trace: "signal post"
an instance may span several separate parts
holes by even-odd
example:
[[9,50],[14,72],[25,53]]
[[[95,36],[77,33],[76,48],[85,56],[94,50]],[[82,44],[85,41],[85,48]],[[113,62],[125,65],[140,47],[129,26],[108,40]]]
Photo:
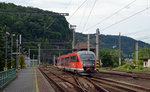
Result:
[[99,71],[100,69],[100,62],[99,55],[100,57],[99,52],[99,33],[100,35],[99,29],[96,29],[96,70]]

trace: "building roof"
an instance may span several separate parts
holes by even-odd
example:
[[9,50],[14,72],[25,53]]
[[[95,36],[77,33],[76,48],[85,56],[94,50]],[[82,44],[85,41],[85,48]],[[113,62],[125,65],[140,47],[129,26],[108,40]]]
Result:
[[[87,42],[81,42],[77,43],[73,49],[74,50],[87,50]],[[95,47],[90,44],[90,50],[95,50]]]
[[141,60],[148,61],[150,58],[141,58],[143,59],[139,59]]

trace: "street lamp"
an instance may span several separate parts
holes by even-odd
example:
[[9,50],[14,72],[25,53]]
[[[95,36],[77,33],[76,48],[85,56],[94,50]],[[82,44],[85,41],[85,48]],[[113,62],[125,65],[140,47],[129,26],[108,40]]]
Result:
[[7,70],[7,46],[8,48],[7,44],[8,36],[9,35],[11,34],[8,32],[6,32],[6,41],[5,54],[5,66],[4,70]]
[[12,62],[13,54],[12,56],[13,50],[13,38],[15,35],[16,34],[11,34],[11,69],[12,67]]

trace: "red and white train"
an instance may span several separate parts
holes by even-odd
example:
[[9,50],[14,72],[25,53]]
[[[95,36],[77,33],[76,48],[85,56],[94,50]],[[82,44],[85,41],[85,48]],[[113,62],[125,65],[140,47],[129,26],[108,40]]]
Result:
[[74,72],[76,72],[82,75],[90,75],[94,73],[95,71],[96,73],[96,63],[95,54],[91,51],[79,51],[77,52],[76,52],[66,55],[61,56],[56,59],[58,59],[57,62],[57,67],[64,70]]

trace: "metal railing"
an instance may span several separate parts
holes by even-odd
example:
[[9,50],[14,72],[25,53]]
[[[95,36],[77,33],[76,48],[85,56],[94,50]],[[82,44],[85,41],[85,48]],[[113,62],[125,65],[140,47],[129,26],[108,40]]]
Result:
[[9,83],[14,79],[16,78],[16,69],[14,68],[12,69],[8,69],[10,70],[0,72],[0,89],[1,89]]

